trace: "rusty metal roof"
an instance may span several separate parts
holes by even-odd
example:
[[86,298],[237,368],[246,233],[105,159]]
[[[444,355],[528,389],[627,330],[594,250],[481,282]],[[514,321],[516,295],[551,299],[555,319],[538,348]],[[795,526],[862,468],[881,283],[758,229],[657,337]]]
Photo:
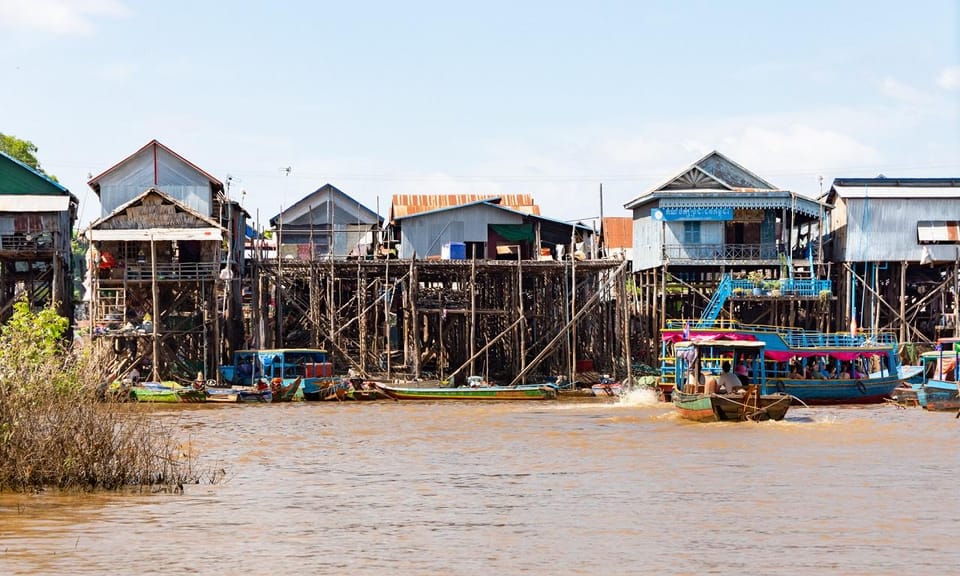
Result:
[[534,202],[532,197],[527,194],[511,194],[495,195],[473,194],[422,195],[408,194],[395,194],[392,200],[390,217],[391,221],[397,218],[401,218],[419,213],[483,201],[490,201],[517,211],[533,215],[540,215],[540,209]]
[[608,248],[632,248],[632,234],[633,222],[631,217],[604,217],[602,221],[602,232],[604,241],[604,245]]

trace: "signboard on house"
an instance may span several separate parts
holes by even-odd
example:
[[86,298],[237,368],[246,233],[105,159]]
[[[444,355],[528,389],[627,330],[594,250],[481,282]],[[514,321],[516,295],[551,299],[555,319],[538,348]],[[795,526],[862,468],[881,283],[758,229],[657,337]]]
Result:
[[734,209],[731,207],[665,207],[652,210],[652,216],[655,220],[662,221],[725,221],[732,220],[734,216]]

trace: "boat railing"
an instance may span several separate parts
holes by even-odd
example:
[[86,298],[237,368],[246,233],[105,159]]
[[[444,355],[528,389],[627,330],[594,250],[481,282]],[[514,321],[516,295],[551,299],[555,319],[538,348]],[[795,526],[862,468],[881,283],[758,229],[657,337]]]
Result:
[[[787,348],[849,348],[874,346],[883,347],[894,347],[898,344],[896,334],[889,332],[870,333],[865,331],[858,332],[854,335],[848,332],[829,333],[795,328],[786,328],[774,326],[744,324],[738,321],[720,318],[716,320],[710,330],[741,331],[768,334],[774,334],[780,337]],[[694,330],[700,320],[688,319],[668,320],[666,324],[667,329],[683,329],[687,326]]]

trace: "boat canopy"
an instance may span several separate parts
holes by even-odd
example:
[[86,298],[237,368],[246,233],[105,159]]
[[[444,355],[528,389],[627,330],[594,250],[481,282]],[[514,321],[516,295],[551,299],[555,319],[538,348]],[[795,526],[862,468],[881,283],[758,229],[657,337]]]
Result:
[[890,349],[854,349],[848,350],[826,349],[821,349],[817,350],[765,350],[765,358],[779,362],[785,362],[797,357],[828,356],[841,361],[853,361],[860,357],[886,356],[889,353]]
[[[716,338],[707,338],[684,341],[682,340],[675,343],[675,348],[682,348],[694,346],[708,346],[745,349],[761,349],[765,346],[764,342],[752,338],[743,340],[735,338],[718,337]],[[740,336],[735,333],[728,336]]]
[[759,341],[753,334],[733,332],[719,332],[715,331],[705,332],[690,331],[686,336],[682,331],[664,331],[662,334],[662,340],[666,342],[683,343],[687,345],[698,344],[702,345],[716,341],[724,341],[728,343],[724,345],[736,345],[730,343],[741,343],[749,341]]

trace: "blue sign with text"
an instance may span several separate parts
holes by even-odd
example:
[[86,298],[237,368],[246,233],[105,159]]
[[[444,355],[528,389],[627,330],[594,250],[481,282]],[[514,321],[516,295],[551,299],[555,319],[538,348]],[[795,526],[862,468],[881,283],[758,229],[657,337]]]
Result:
[[724,221],[733,220],[735,210],[731,207],[666,207],[652,210],[652,215],[655,220],[666,221]]

